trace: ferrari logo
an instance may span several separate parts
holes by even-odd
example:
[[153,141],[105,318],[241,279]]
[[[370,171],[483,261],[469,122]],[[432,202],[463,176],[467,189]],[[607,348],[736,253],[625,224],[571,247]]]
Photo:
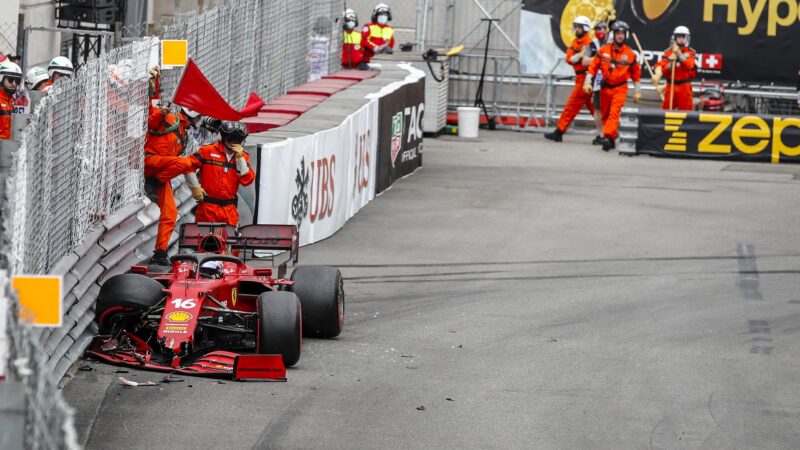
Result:
[[237,288],[233,288],[231,293],[231,297],[232,305],[235,306],[237,301]]

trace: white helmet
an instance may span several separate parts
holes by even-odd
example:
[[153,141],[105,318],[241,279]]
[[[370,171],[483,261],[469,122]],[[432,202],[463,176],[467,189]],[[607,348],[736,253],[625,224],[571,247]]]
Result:
[[588,17],[584,16],[578,16],[574,19],[573,24],[573,26],[579,25],[583,27],[584,31],[584,32],[588,33],[591,30],[592,26],[591,20]]
[[688,27],[684,26],[679,26],[674,29],[672,38],[674,42],[676,40],[677,36],[686,36],[687,42],[686,40],[686,44],[688,47],[690,40],[690,31]]
[[48,66],[48,74],[51,79],[54,73],[60,73],[69,76],[74,76],[74,69],[73,65],[69,59],[65,57],[61,56],[57,56],[51,60]]
[[343,18],[346,20],[350,19],[357,20],[357,16],[356,12],[352,9],[351,8],[347,8],[344,12]]
[[21,69],[18,65],[14,63],[9,60],[4,60],[6,61],[0,62],[0,80],[7,76],[11,77],[22,78],[22,73]]
[[48,72],[44,67],[34,67],[29,70],[26,74],[25,79],[27,89],[32,90],[37,90],[37,89],[41,83],[46,81],[50,78]]
[[190,119],[194,119],[200,116],[201,114],[197,112],[182,106],[181,108],[184,114]]
[[389,5],[383,3],[379,3],[381,4],[376,5],[373,11],[372,17],[372,21],[375,22],[377,21],[377,16],[382,13],[387,14],[389,22],[392,20],[392,14]]
[[[22,77],[22,72],[20,68],[17,64],[13,63],[8,60],[4,60],[6,61],[0,62],[0,81],[4,81],[6,77],[15,78],[21,81]],[[0,86],[4,90],[9,94],[13,94],[19,87],[18,83],[17,87],[12,90],[5,87],[5,85]]]

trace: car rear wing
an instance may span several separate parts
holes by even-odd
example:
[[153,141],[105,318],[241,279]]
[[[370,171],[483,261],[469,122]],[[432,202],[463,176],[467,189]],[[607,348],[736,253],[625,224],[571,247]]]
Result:
[[187,223],[181,225],[179,235],[178,246],[179,250],[188,248],[197,251],[205,251],[214,252],[213,249],[201,249],[201,245],[203,244],[203,240],[210,236],[218,236],[226,245],[231,245],[235,239],[237,234],[236,227],[222,223]]
[[[289,252],[289,258],[281,263],[278,267],[278,277],[282,278],[286,273],[288,263],[296,264],[299,256],[299,233],[297,227],[293,225],[266,225],[256,224],[243,226],[237,229],[229,225],[217,223],[182,224],[180,231],[179,240],[179,249],[191,249],[198,252],[223,253],[228,249],[238,251],[238,255],[245,261],[252,259],[270,260],[274,265],[274,257],[277,252]],[[265,257],[258,253],[268,253]]]

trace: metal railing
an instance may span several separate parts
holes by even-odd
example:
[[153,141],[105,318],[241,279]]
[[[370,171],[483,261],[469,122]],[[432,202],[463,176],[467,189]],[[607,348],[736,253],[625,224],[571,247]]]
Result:
[[[550,74],[536,75],[520,75],[520,61],[514,56],[489,54],[487,58],[487,72],[484,82],[484,99],[490,114],[503,119],[497,123],[500,128],[539,132],[552,128],[559,117],[574,86],[574,78],[555,75],[553,69]],[[797,93],[793,88],[775,86],[743,85],[739,83],[723,83],[723,91],[726,97],[725,110],[729,112],[748,113],[766,115],[770,114],[787,116],[800,114]],[[450,83],[448,110],[452,112],[460,106],[473,106],[484,59],[482,54],[460,54],[451,58]],[[644,78],[642,85],[644,107],[661,107],[654,87]],[[576,116],[576,125],[578,129],[592,130],[594,125],[593,118],[586,112]],[[693,83],[696,99],[700,96],[701,80]]]

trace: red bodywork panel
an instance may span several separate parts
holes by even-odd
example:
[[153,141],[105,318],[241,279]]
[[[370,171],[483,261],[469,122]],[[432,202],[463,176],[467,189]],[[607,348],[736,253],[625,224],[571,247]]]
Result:
[[97,337],[86,353],[100,360],[111,364],[156,371],[175,373],[186,375],[220,377],[231,378],[236,380],[257,379],[267,379],[281,381],[286,381],[286,370],[281,355],[246,355],[225,351],[215,351],[208,353],[185,366],[174,367],[147,360],[146,355],[132,352],[119,352],[107,353],[97,348],[103,344],[103,337]]

